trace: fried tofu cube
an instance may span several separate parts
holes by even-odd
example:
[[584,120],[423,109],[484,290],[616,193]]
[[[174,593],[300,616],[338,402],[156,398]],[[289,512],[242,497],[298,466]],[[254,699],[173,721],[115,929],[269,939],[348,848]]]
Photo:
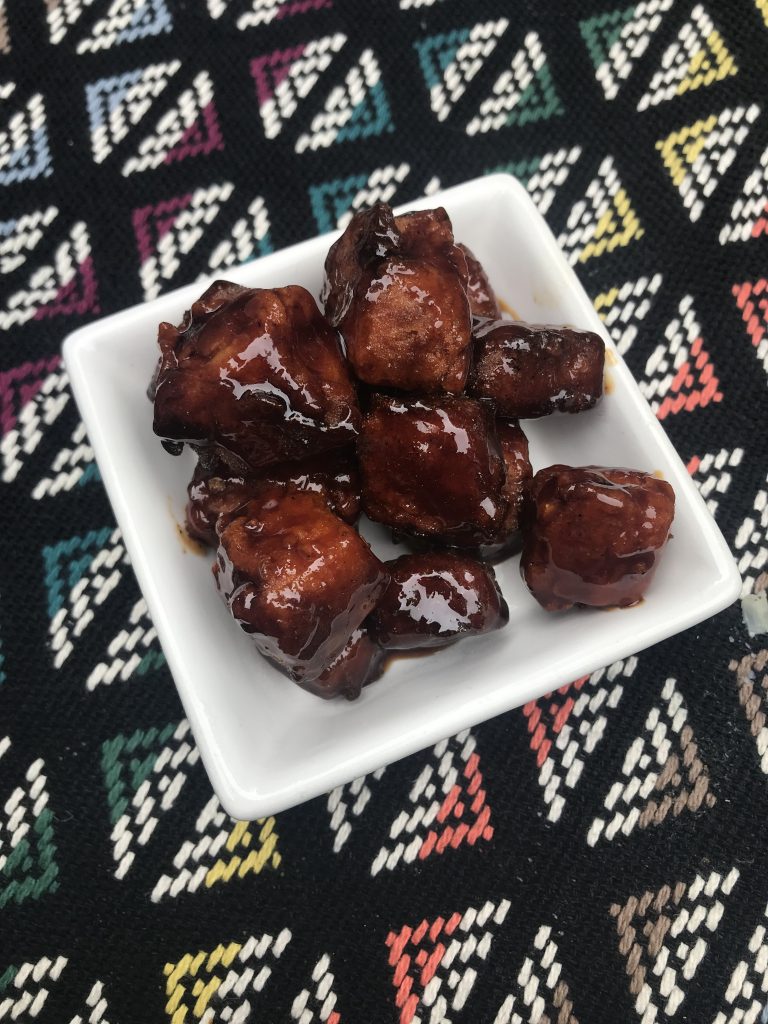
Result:
[[358,519],[360,508],[360,483],[356,458],[353,449],[338,449],[303,460],[266,467],[257,473],[245,474],[237,472],[220,459],[200,458],[188,488],[188,500],[186,512],[187,531],[193,538],[213,547],[217,545],[216,524],[219,516],[233,511],[270,486],[294,487],[299,490],[317,492],[323,496],[331,509],[346,522],[353,523]]
[[386,565],[390,573],[390,582],[369,621],[369,629],[381,645],[389,649],[435,648],[444,646],[464,637],[483,634],[505,626],[509,617],[508,608],[499,588],[493,569],[466,556],[448,552],[429,552],[402,556]]
[[604,342],[597,334],[587,331],[501,320],[494,322],[477,324],[475,331],[474,363],[467,391],[472,395],[494,399],[499,416],[514,418],[531,418],[544,416],[556,411],[574,413],[592,408],[602,396],[605,352]]
[[674,515],[675,495],[670,484],[647,473],[622,468],[553,466],[537,472],[528,491],[523,512],[524,545],[521,562],[522,577],[536,600],[548,611],[562,610],[577,605],[600,607],[627,607],[639,602],[648,588],[669,535]]
[[431,537],[449,545],[471,546],[491,540],[502,526],[508,505],[503,495],[505,468],[496,431],[492,404],[452,395],[401,399],[377,394],[362,426],[358,449],[362,479],[363,509],[370,518],[403,532]]
[[434,391],[461,392],[465,386],[471,358],[471,322],[467,288],[467,268],[465,254],[454,244],[450,220],[443,208],[395,217],[385,203],[355,214],[343,236],[331,247],[326,262],[325,311],[331,323],[338,324],[344,338],[348,358],[356,376],[366,384],[409,391]]
[[221,594],[238,624],[251,635],[259,650],[294,678],[309,682],[319,677],[331,665],[376,604],[388,581],[388,572],[357,532],[331,512],[321,494],[277,487],[257,497],[228,516],[221,516],[217,527],[219,542],[214,573]]
[[217,281],[192,305],[179,328],[163,322],[159,327],[160,361],[149,393],[154,401],[154,431],[174,448],[185,442],[218,454],[235,467],[254,470],[281,461],[298,459],[353,443],[359,427],[359,410],[354,386],[336,334],[326,323],[309,292],[298,286],[274,289],[250,289]]

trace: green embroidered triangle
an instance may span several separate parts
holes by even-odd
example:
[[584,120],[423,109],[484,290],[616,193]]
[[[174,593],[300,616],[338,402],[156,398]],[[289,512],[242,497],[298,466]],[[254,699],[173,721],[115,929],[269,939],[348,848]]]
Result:
[[461,45],[469,39],[470,29],[459,29],[429,37],[413,44],[417,52],[421,69],[427,86],[430,90],[442,81],[445,70],[454,60]]
[[522,184],[527,185],[530,180],[540,167],[543,157],[534,157],[518,161],[508,163],[490,168],[485,172],[486,174],[503,173],[507,173],[517,178]]
[[[30,897],[36,899],[48,892],[54,892],[58,887],[58,867],[55,860],[56,848],[54,837],[52,811],[46,807],[37,816],[29,832],[11,849],[0,872],[0,911],[11,902],[20,904]],[[7,971],[0,980],[6,979]]]
[[522,94],[507,118],[507,125],[523,126],[528,123],[544,120],[556,115],[562,115],[564,111],[554,85],[548,65],[544,64],[536,74],[533,80]]
[[145,730],[136,730],[132,735],[120,735],[103,743],[101,764],[110,812],[110,820],[113,825],[125,813],[134,795],[142,784],[151,774],[158,757],[177,727],[177,723],[171,723],[161,729],[153,727]]
[[393,131],[389,106],[385,91],[381,83],[377,83],[368,89],[367,93],[363,100],[356,105],[349,120],[341,127],[336,138],[337,142],[354,140]]
[[610,60],[610,49],[619,38],[625,25],[632,20],[636,9],[634,5],[624,9],[605,12],[579,22],[580,32],[586,44],[593,66],[597,69],[603,64]]
[[106,527],[100,530],[90,531],[82,536],[76,536],[43,548],[42,552],[48,601],[48,612],[50,619],[64,606],[65,596],[83,577],[95,555],[108,541],[113,531],[112,527]]
[[368,181],[367,175],[361,174],[342,179],[338,179],[311,186],[309,190],[310,200],[314,216],[320,233],[330,232],[336,228],[339,218],[351,208],[354,199],[357,195],[366,185]]

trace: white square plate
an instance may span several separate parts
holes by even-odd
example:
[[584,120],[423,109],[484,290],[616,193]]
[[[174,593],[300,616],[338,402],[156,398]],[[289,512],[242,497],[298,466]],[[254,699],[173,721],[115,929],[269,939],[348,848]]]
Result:
[[[510,626],[489,636],[467,640],[423,659],[399,659],[355,702],[325,702],[299,689],[265,662],[231,620],[216,591],[210,569],[212,558],[192,554],[179,535],[193,456],[169,457],[152,432],[152,411],[145,392],[156,362],[156,330],[159,320],[177,321],[204,288],[200,282],[87,326],[65,340],[64,355],[72,386],[125,542],[214,789],[228,813],[246,820],[276,812],[322,793],[672,635],[722,610],[738,597],[741,582],[729,550],[681,462],[620,357],[609,359],[610,394],[590,413],[525,421],[534,471],[553,463],[616,465],[661,472],[676,490],[677,508],[673,534],[645,603],[613,614],[587,609],[548,615],[530,596],[520,580],[517,557],[498,566],[497,575],[510,608]],[[590,301],[524,189],[513,178],[499,175],[478,179],[407,206],[413,208],[447,207],[457,238],[470,246],[484,264],[499,295],[527,321],[571,324],[599,332],[615,350]],[[298,283],[319,294],[324,259],[333,236],[318,237],[225,273],[226,277],[248,286],[273,287]],[[398,553],[377,527],[366,524],[363,531],[384,558]]]

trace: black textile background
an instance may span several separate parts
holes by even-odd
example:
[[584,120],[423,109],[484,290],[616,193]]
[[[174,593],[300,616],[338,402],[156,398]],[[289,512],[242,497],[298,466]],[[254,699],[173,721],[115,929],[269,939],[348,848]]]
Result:
[[[242,260],[331,228],[350,205],[367,203],[391,182],[396,202],[503,167],[525,180],[707,499],[744,573],[746,593],[765,590],[768,547],[766,407],[768,352],[768,115],[764,109],[768,16],[766,0],[649,0],[615,8],[598,0],[509,3],[495,0],[40,0],[0,0],[0,392],[3,479],[0,496],[0,1020],[51,1022],[439,1022],[740,1024],[768,1019],[768,857],[764,838],[768,798],[768,652],[746,633],[739,607],[628,661],[386,769],[384,774],[246,829],[225,818],[214,801],[133,579],[58,359],[62,338],[83,323]],[[306,43],[347,37],[290,116],[270,120],[264,104],[278,68],[314,58]],[[493,95],[506,103],[508,124],[470,135],[466,126]],[[141,93],[157,65],[164,87],[145,103]],[[201,209],[212,215],[195,239],[184,233]],[[327,132],[319,146],[316,121],[329,98]],[[401,814],[409,850],[395,855]],[[176,269],[157,273],[158,250]],[[297,153],[303,133],[316,142]]]

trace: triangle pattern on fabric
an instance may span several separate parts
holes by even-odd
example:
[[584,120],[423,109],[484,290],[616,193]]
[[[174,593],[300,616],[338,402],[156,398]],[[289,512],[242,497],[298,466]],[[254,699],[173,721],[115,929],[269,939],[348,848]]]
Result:
[[258,936],[251,936],[243,941],[220,944],[208,952],[187,953],[176,963],[167,963],[163,968],[166,979],[166,1011],[170,1021],[190,1021],[194,1020],[244,1022],[250,1019],[251,1006],[250,999],[262,992],[270,977],[275,963],[282,955],[293,935],[285,927],[276,936],[266,933]]
[[45,0],[47,11],[47,18],[50,40],[52,44],[57,44],[65,37],[70,27],[78,22],[84,11],[92,6],[95,0]]
[[716,799],[711,792],[709,771],[699,756],[697,742],[687,719],[687,710],[674,678],[669,678],[662,689],[660,703],[651,708],[646,720],[644,732],[633,741],[626,753],[621,776],[610,788],[604,800],[604,809],[610,817],[595,817],[588,831],[587,843],[594,847],[600,839],[612,840],[619,834],[629,836],[637,826],[642,829],[662,824],[668,816],[677,817],[685,811],[696,811],[713,806]]
[[400,186],[407,177],[411,169],[407,163],[378,168],[369,175],[362,174],[334,180],[311,186],[309,190],[310,201],[319,232],[324,233],[345,228],[356,211],[379,202],[390,203]]
[[173,22],[165,0],[114,0],[105,16],[97,21],[88,37],[82,40],[77,47],[77,53],[96,52],[126,43],[172,31]]
[[768,377],[768,278],[760,278],[752,282],[746,282],[740,285],[734,285],[732,291],[738,307],[741,312],[749,336],[763,369]]
[[682,882],[663,886],[656,892],[646,891],[641,897],[631,896],[624,905],[613,904],[609,913],[615,918],[619,941],[619,951],[626,959],[626,970],[630,980],[629,989],[635,1000],[635,1009],[649,1022],[672,1017],[685,999],[685,989],[695,976],[708,952],[708,939],[718,928],[724,912],[724,900],[731,892],[739,877],[739,871],[734,868],[725,877],[714,870],[706,876],[699,875],[689,884]]
[[159,902],[166,894],[175,897],[184,892],[194,892],[202,886],[209,888],[214,885],[228,882],[235,876],[241,879],[249,874],[259,874],[267,867],[277,869],[281,863],[274,817],[262,818],[254,822],[236,821],[225,814],[217,798],[212,796],[196,821],[194,839],[184,841],[173,860],[176,876],[162,875],[155,886],[151,895],[152,902]]
[[763,649],[755,653],[751,653],[738,660],[732,660],[728,668],[735,673],[739,699],[749,724],[750,732],[755,742],[762,772],[768,776],[768,649]]
[[50,990],[58,981],[69,961],[65,956],[59,956],[52,959],[44,956],[34,963],[26,962],[20,965],[11,965],[0,974],[0,1020],[25,1021],[36,1018],[44,1006],[50,994]]
[[475,738],[468,729],[451,738],[444,740],[436,745],[410,791],[408,809],[402,811],[393,821],[389,833],[389,841],[382,846],[371,865],[371,874],[375,876],[383,869],[392,870],[403,860],[407,864],[467,843],[473,845],[481,839],[487,841],[493,837],[493,828],[490,822],[491,811],[483,789]]
[[48,599],[49,639],[55,669],[61,668],[74,650],[74,643],[93,621],[95,614],[94,606],[101,606],[121,580],[128,560],[119,529],[106,527],[44,547],[42,553]]
[[278,50],[253,60],[250,65],[251,73],[255,83],[259,108],[265,135],[269,139],[277,137],[300,105],[304,101],[348,39],[343,33],[337,33],[285,50]]
[[141,263],[140,274],[145,300],[159,296],[163,285],[172,281],[188,255],[196,246],[234,192],[234,185],[229,181],[198,189],[191,193],[134,210],[132,218]]
[[382,777],[386,768],[379,768],[375,772],[360,777],[349,783],[337,787],[328,794],[327,807],[330,818],[329,824],[334,835],[333,852],[338,853],[346,843],[352,832],[351,819],[359,818],[364,812],[368,805],[372,795],[372,788]]
[[[743,957],[734,968],[722,999],[721,1008],[711,1024],[744,1024],[753,1020],[757,1024],[765,1013],[765,997],[768,992],[768,906],[762,918],[753,931],[744,951]],[[768,26],[768,0],[765,0],[765,18]]]
[[189,775],[189,770],[199,761],[199,753],[192,739],[188,722],[184,720],[162,728],[139,729],[130,735],[120,735],[103,743],[101,765],[112,825],[113,858],[116,862],[115,877],[122,880],[135,859],[137,846],[145,846],[149,841],[162,815],[172,808]]
[[619,353],[623,356],[628,352],[637,336],[642,322],[650,310],[663,281],[662,275],[658,273],[650,277],[641,277],[634,281],[629,281],[596,296],[593,303],[598,314],[608,329]]
[[158,644],[156,631],[149,616],[144,598],[140,598],[134,605],[129,614],[127,624],[118,631],[106,648],[106,660],[98,663],[91,672],[86,681],[86,688],[90,691],[101,685],[110,685],[118,679],[123,682],[135,675],[141,677],[165,665],[165,658]]
[[737,531],[733,547],[734,553],[738,560],[737,564],[743,580],[742,597],[764,588],[768,581],[768,476],[765,485],[759,489],[755,497],[752,510],[745,518]]
[[301,134],[297,140],[294,148],[297,153],[324,148],[339,142],[365,138],[393,131],[387,96],[383,86],[378,62],[372,50],[366,49],[347,74],[343,85],[335,87],[327,97],[322,111],[313,118],[309,131]]
[[567,800],[566,791],[574,789],[580,781],[586,760],[601,740],[611,711],[616,709],[623,694],[623,686],[619,679],[632,677],[637,665],[637,658],[631,657],[595,672],[525,705],[523,709],[529,735],[529,745],[535,756],[549,822],[557,822],[561,816]]
[[93,452],[88,440],[84,424],[80,420],[72,433],[69,445],[61,448],[50,465],[47,476],[40,477],[31,493],[34,500],[39,500],[45,497],[52,497],[63,491],[68,491],[77,486],[81,486],[93,480],[100,479]]
[[768,147],[763,153],[758,164],[746,179],[742,191],[733,204],[729,220],[720,231],[719,239],[721,244],[734,241],[745,241],[768,234]]
[[507,18],[475,24],[472,28],[457,29],[436,35],[414,43],[424,79],[429,90],[431,107],[439,121],[444,121],[464,94],[468,85],[482,68],[494,50],[509,24]]
[[755,103],[748,108],[740,107],[725,110],[718,116],[713,115],[674,132],[655,144],[674,184],[678,189],[691,219],[694,223],[703,213],[706,201],[712,194],[733,162],[740,147],[748,136],[751,125],[760,114],[760,109]]
[[144,138],[134,154],[124,162],[121,173],[125,176],[194,156],[222,149],[224,145],[214,101],[213,84],[207,71],[201,71],[194,78],[191,87],[182,91],[174,105],[166,111],[158,121],[153,132]]
[[626,246],[644,236],[644,230],[622,185],[611,156],[607,156],[602,162],[583,199],[575,204],[568,218],[566,229],[559,238],[559,244],[564,250],[571,264],[583,263],[590,259]]
[[704,347],[700,328],[694,312],[692,296],[686,296],[680,301],[678,315],[668,325],[665,331],[666,342],[658,345],[646,363],[644,378],[638,383],[641,391],[660,420],[683,411],[689,411],[721,401],[723,396],[719,388],[719,381],[708,353]]
[[562,963],[558,960],[559,952],[557,944],[552,937],[552,927],[542,925],[538,930],[528,954],[525,958],[517,978],[515,991],[506,997],[492,1024],[542,1024],[546,1021],[552,1024],[579,1024],[574,1012],[569,987],[562,975]]
[[58,215],[58,210],[54,205],[28,214],[24,214],[17,218],[0,223],[0,275],[8,276],[23,265],[45,235],[45,229],[49,227]]
[[732,481],[732,470],[740,466],[744,456],[744,449],[736,447],[732,449],[721,448],[717,453],[707,453],[703,456],[694,455],[687,464],[687,468],[707,504],[708,509],[714,518],[717,512],[721,495],[726,494]]
[[182,66],[179,59],[126,72],[122,75],[99,79],[86,85],[86,99],[89,116],[92,153],[95,163],[102,163],[142,120]]
[[[58,418],[69,401],[70,393],[66,373],[60,368],[60,358],[54,357],[35,363],[27,363],[0,375],[0,401],[2,405],[3,435],[0,445],[3,466],[2,479],[4,483],[13,483],[29,456],[33,454],[42,440],[46,431]],[[16,415],[14,408],[17,401],[22,402]],[[50,371],[42,377],[47,367]]]
[[663,19],[663,14],[672,7],[674,0],[644,0],[625,8],[605,12],[579,22],[579,27],[595,69],[596,77],[604,91],[606,99],[611,100],[615,98],[624,82],[629,76],[638,60],[642,57]]
[[[44,761],[38,758],[29,766],[20,782],[3,801],[0,819],[0,910],[11,904],[20,904],[31,898],[36,900],[58,888],[58,866],[56,862],[56,845],[54,835],[54,816],[48,805],[47,778],[44,772]],[[0,763],[11,747],[10,738],[0,738]]]
[[735,61],[722,38],[702,4],[697,4],[692,10],[690,19],[681,29],[676,39],[666,50],[661,60],[661,66],[654,75],[647,90],[638,103],[638,112],[688,92],[710,85],[738,72]]
[[316,1020],[325,1024],[341,1024],[342,1019],[338,1011],[334,1008],[338,1000],[334,989],[335,977],[331,969],[331,960],[327,954],[323,954],[313,969],[311,977],[311,988],[303,988],[291,1005],[291,1019],[302,1024],[313,1024]]
[[429,1010],[429,1020],[450,1022],[447,1013],[463,1009],[471,993],[477,974],[476,965],[486,960],[496,932],[504,921],[510,907],[509,901],[505,899],[496,904],[488,901],[479,909],[470,907],[462,914],[455,912],[447,919],[438,917],[431,921],[425,919],[416,927],[405,925],[397,932],[391,931],[385,940],[389,950],[388,962],[393,971],[393,984],[396,990],[395,1003],[400,1012],[400,1024],[409,1024],[426,1019],[416,1015],[421,1009]]
[[61,366],[61,359],[58,355],[31,362],[26,362],[7,371],[0,372],[0,434],[5,435],[16,428],[21,410],[34,399],[43,388],[48,376]]
[[[239,16],[236,22],[237,28],[241,30],[258,26],[311,11],[332,8],[332,0],[250,0],[250,9]],[[216,3],[220,9],[223,0],[209,0],[209,8]]]
[[262,197],[257,196],[247,208],[247,216],[237,220],[227,237],[218,243],[209,257],[208,265],[211,270],[217,272],[223,269],[240,265],[255,257],[260,256],[272,251],[272,244],[270,238],[270,222],[266,205]]
[[[0,130],[0,186],[7,186],[49,175],[53,173],[45,107],[42,94],[35,93],[26,102],[9,114],[3,102],[3,126]],[[5,92],[3,99],[11,97],[15,88]]]
[[547,60],[537,32],[529,32],[525,37],[523,47],[517,51],[509,67],[497,79],[489,96],[481,102],[477,113],[466,126],[467,135],[473,136],[513,125],[521,126],[563,114],[564,110],[553,83]]
[[582,152],[581,147],[575,146],[548,153],[543,156],[505,164],[489,169],[488,173],[508,173],[518,178],[525,186],[541,214],[546,214]]

